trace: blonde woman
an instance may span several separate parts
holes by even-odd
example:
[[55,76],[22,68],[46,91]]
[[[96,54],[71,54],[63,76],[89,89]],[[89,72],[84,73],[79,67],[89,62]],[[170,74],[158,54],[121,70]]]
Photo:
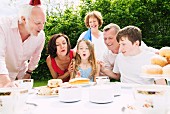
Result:
[[86,39],[91,41],[94,45],[95,55],[96,53],[96,59],[98,60],[102,60],[104,52],[107,48],[105,44],[104,43],[103,32],[98,29],[102,26],[103,22],[102,16],[100,12],[98,11],[91,11],[93,12],[89,12],[86,14],[84,22],[85,22],[85,25],[89,30],[86,31],[81,34],[78,40],[78,41],[82,39]]

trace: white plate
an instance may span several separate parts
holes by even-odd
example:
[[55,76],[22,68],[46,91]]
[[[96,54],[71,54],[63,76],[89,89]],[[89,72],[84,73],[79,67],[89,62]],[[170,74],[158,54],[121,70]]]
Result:
[[36,94],[36,96],[41,97],[58,97],[59,95],[58,94],[54,95],[44,95]]
[[91,82],[88,84],[71,84],[74,86],[78,86],[83,87],[92,86],[96,84],[96,82]]
[[121,88],[126,88],[124,89],[128,88],[127,89],[135,87],[140,85],[141,84],[136,84],[126,83],[122,83],[121,81],[120,86],[121,84]]
[[67,103],[72,103],[79,102],[81,100],[69,101],[64,101],[60,100],[60,102]]
[[104,102],[98,102],[90,101],[91,103],[100,104],[106,104],[114,102],[113,101],[107,102],[102,101]]
[[121,111],[122,109],[123,114],[166,114],[165,111],[166,113],[165,109],[159,109],[152,107],[147,107],[149,108],[141,106],[140,106],[136,103],[135,102],[131,104],[123,107],[122,107]]
[[[24,108],[19,110],[15,112],[12,113],[14,114],[32,114],[35,109],[37,105],[27,104],[25,104]],[[1,110],[0,113],[1,114]]]

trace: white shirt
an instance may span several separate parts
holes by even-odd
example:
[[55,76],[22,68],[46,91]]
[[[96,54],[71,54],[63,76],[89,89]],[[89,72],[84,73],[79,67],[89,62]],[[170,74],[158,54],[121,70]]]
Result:
[[112,70],[114,66],[115,61],[117,54],[115,54],[110,50],[107,49],[107,52],[106,50],[103,56],[103,61],[105,64],[105,68]]
[[[101,32],[98,34],[100,34],[98,38],[97,39],[94,35],[93,37],[93,34],[91,34],[92,38],[92,42],[94,45],[95,55],[96,53],[96,59],[98,60],[102,60],[103,59],[103,55],[104,53],[107,49],[106,45],[105,45],[103,36],[103,32],[99,31]],[[83,38],[87,31],[86,31],[82,33],[79,38],[78,41],[82,39],[83,39]]]
[[[31,36],[26,40],[23,43],[19,33],[18,26],[18,19],[16,18],[11,17],[8,17],[4,18],[0,18],[0,74],[9,74],[9,78],[10,76],[11,80],[15,80],[17,76],[19,79],[21,78],[25,75],[25,71],[29,69],[29,70],[33,70],[36,68],[41,56],[41,53],[43,49],[45,41],[45,35],[43,31],[41,31],[37,37],[35,36]],[[29,64],[28,62],[29,59]]]
[[[103,62],[105,63],[105,67],[112,70],[114,66],[115,61],[117,54],[115,54],[110,50],[107,49],[104,54],[103,57]],[[142,40],[141,43],[140,49],[144,50],[145,51],[155,52],[153,53],[157,52],[159,52],[157,51],[159,50],[152,47],[148,47]]]
[[142,49],[146,51],[154,52],[154,53],[159,51],[159,50],[152,47],[148,47],[142,40],[141,43],[140,49]]
[[147,79],[140,77],[141,71],[142,66],[144,65],[151,64],[150,59],[151,57],[155,55],[154,53],[146,51],[142,51],[141,53],[135,56],[125,56],[121,53],[118,54],[116,58],[113,70],[114,73],[120,73],[121,75],[121,79],[120,77],[121,82],[125,83],[129,83],[144,84],[152,84],[154,83],[154,79]]

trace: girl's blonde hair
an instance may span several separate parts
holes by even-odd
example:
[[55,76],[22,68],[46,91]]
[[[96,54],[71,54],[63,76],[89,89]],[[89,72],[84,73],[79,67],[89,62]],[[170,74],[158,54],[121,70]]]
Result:
[[[78,51],[80,42],[84,42],[83,41],[87,44],[90,54],[89,58],[88,59],[89,64],[90,63],[92,70],[92,71],[89,77],[91,79],[97,72],[97,65],[94,49],[94,44],[92,44],[92,42],[88,40],[83,39],[81,40],[77,43],[77,49]],[[78,68],[81,62],[81,58],[79,54],[77,53],[76,52],[75,61],[75,69],[74,78],[76,74],[76,72],[78,72]]]

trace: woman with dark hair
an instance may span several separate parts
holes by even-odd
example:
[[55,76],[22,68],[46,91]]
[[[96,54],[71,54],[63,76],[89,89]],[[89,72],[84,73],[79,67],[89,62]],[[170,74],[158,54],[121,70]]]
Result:
[[56,79],[62,79],[64,83],[65,82],[68,82],[70,78],[70,74],[72,71],[71,64],[70,66],[71,60],[75,57],[75,53],[72,49],[71,51],[71,47],[69,39],[66,35],[62,34],[57,34],[53,35],[49,41],[48,46],[48,51],[49,55],[46,60],[47,65],[53,78]]

